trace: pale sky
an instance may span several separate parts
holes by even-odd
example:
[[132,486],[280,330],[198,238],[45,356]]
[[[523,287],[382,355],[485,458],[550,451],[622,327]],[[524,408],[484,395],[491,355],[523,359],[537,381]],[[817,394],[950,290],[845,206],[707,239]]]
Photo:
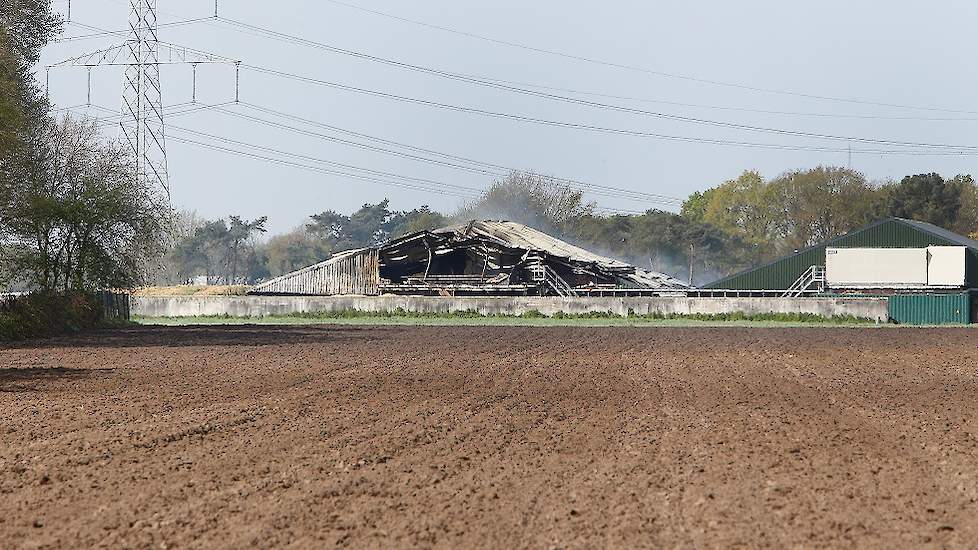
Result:
[[[569,90],[549,93],[665,114],[779,130],[920,143],[978,146],[978,107],[974,100],[978,77],[971,58],[978,2],[830,1],[800,3],[780,0],[675,2],[649,1],[606,2],[498,0],[494,2],[347,0],[359,6],[442,27],[643,70],[617,68],[494,43],[372,14],[323,0],[248,2],[221,0],[221,16],[343,49],[415,65],[482,77]],[[533,124],[452,111],[319,86],[242,69],[241,98],[245,102],[325,124],[439,152],[601,185],[677,197],[720,184],[749,168],[771,177],[790,169],[849,164],[848,152],[766,149],[671,141]],[[852,167],[879,181],[915,173],[974,173],[975,156],[889,155],[858,153],[894,147],[718,127],[557,101],[451,80],[238,30],[229,24],[210,21],[160,29],[161,40],[240,60],[249,65],[417,99],[539,119],[701,139],[853,149]],[[273,233],[301,225],[307,216],[329,209],[350,213],[361,205],[390,198],[394,209],[410,209],[425,204],[450,213],[465,199],[443,192],[400,188],[307,171],[204,149],[174,140],[168,143],[171,192],[175,206],[212,218],[236,214],[249,218],[268,215]],[[175,126],[329,161],[473,188],[486,188],[493,177],[346,146],[309,135],[327,130],[281,119],[277,121],[306,129],[306,134],[264,126],[209,109],[171,119]],[[112,30],[127,28],[127,0],[73,0],[72,20]],[[198,67],[198,100],[212,105],[234,98],[234,72],[223,65]],[[57,108],[87,103],[86,71],[80,68],[52,71],[50,95]],[[109,67],[93,70],[92,103],[119,109],[122,69]],[[181,104],[191,99],[191,67],[173,65],[162,70],[166,105]],[[161,23],[213,15],[210,0],[159,0]],[[42,66],[122,41],[120,37],[103,37],[48,46]],[[653,207],[677,209],[631,198],[587,195],[603,207],[640,211]],[[864,101],[855,103],[752,90],[743,87]],[[251,117],[274,118],[247,105],[226,107]],[[726,86],[656,75],[653,71],[742,86]],[[91,35],[92,31],[70,23],[65,36]],[[578,95],[582,91],[630,99]],[[876,104],[912,106],[920,109],[885,107]]]

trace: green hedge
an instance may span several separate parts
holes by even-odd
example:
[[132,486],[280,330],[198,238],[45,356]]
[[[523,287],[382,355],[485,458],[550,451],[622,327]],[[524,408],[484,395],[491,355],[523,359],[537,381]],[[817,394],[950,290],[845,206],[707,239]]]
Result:
[[49,294],[37,293],[11,299],[0,300],[0,342],[22,340],[60,335],[95,328],[103,322],[103,308],[95,296],[87,293]]

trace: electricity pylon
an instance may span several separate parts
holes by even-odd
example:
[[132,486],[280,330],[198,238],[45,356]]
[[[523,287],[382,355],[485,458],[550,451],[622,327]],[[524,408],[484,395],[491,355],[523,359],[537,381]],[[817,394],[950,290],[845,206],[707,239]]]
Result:
[[[170,196],[165,131],[165,121],[160,69],[162,65],[191,65],[194,74],[193,97],[196,102],[196,71],[199,64],[233,64],[237,70],[240,66],[240,61],[161,41],[158,36],[157,0],[130,0],[129,32],[125,42],[49,66],[48,69],[68,66],[85,67],[90,71],[95,67],[124,66],[120,132],[120,138],[128,146],[135,162],[136,173],[140,181],[158,186]],[[238,96],[238,77],[236,73],[235,100]],[[89,74],[89,105],[91,102],[91,79]],[[124,32],[117,33],[106,31],[110,34],[126,35]]]
[[129,21],[131,35],[125,44],[130,57],[130,64],[125,67],[122,100],[122,119],[120,123],[120,134],[129,146],[136,160],[138,176],[144,181],[153,181],[169,194],[169,186],[163,108],[163,95],[160,83],[158,26],[156,12],[157,0],[131,0],[131,11]]

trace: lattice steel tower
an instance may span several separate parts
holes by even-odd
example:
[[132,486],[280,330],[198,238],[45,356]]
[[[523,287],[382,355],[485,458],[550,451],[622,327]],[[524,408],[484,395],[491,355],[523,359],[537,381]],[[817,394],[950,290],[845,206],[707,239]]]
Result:
[[130,35],[125,45],[129,59],[124,74],[122,101],[122,114],[120,135],[130,148],[136,161],[138,177],[143,181],[157,184],[169,194],[169,188],[162,89],[160,79],[160,67],[157,13],[157,0],[130,0],[131,10],[129,19]]
[[136,164],[136,171],[141,181],[157,186],[170,195],[165,132],[165,113],[160,73],[160,67],[164,65],[190,65],[193,71],[193,104],[197,101],[197,67],[201,64],[220,64],[233,65],[236,69],[234,101],[238,101],[238,78],[241,61],[158,40],[157,0],[130,0],[129,31],[108,31],[87,25],[84,27],[127,38],[125,42],[65,60],[48,66],[48,83],[51,69],[71,67],[84,67],[89,71],[87,104],[91,105],[91,72],[93,68],[119,66],[124,67],[120,129],[120,137],[130,149]]

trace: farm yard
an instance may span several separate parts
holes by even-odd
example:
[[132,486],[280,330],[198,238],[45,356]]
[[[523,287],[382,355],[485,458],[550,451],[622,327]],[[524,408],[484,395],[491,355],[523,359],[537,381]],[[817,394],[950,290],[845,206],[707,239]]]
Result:
[[703,328],[259,326],[212,327],[132,327],[0,349],[0,539],[4,548],[271,546],[432,547],[827,547],[967,546],[978,537],[978,341],[969,329]]

